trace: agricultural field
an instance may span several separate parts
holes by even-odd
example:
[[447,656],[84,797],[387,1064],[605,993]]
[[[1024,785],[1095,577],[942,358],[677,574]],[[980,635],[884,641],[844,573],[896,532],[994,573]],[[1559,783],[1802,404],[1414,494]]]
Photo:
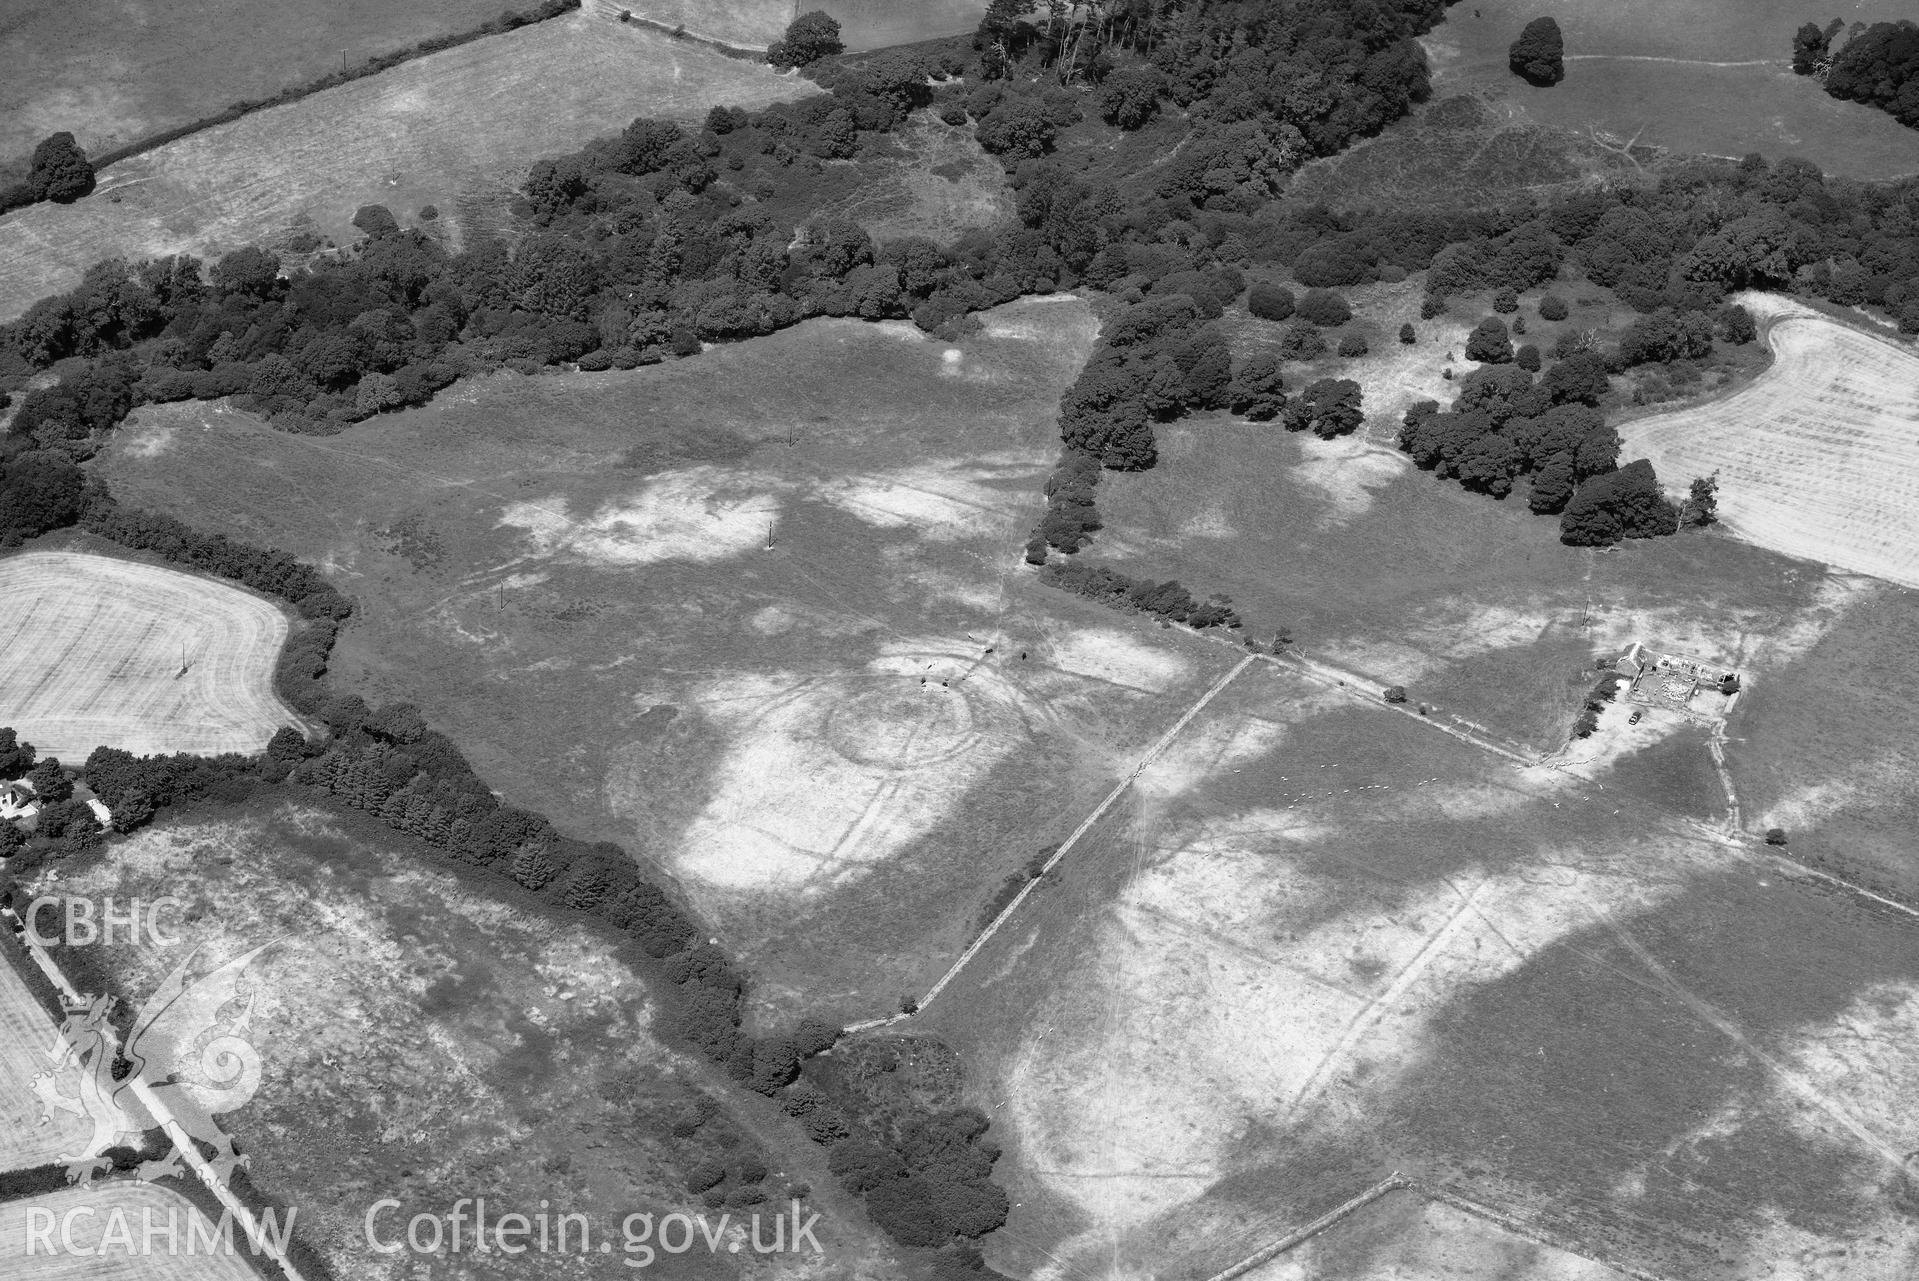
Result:
[[596,0],[604,7],[630,9],[633,14],[671,26],[684,26],[689,33],[759,49],[780,38],[789,22],[802,11],[823,10],[840,23],[842,40],[849,50],[862,51],[973,32],[985,11],[985,0],[827,0],[801,5],[781,0],[670,0]]
[[84,553],[35,551],[0,558],[0,593],[8,602],[9,625],[0,648],[0,718],[40,751],[77,766],[98,745],[118,747],[137,753],[259,751],[279,726],[298,722],[272,691],[273,670],[289,626],[277,605],[227,584],[155,565]]
[[[199,1215],[199,1231],[210,1232],[217,1226],[181,1194],[160,1185],[118,1180],[84,1189],[72,1188],[26,1199],[0,1202],[0,1258],[5,1258],[9,1281],[260,1281],[249,1259],[251,1248],[235,1225],[234,1247],[187,1254],[187,1226]],[[45,1231],[43,1213],[52,1215],[56,1226],[51,1239],[59,1252],[48,1254],[44,1238],[29,1239],[29,1228]],[[179,1254],[168,1254],[166,1231],[170,1222],[178,1225]],[[147,1223],[154,1225],[156,1245],[151,1253],[143,1248]],[[58,1223],[71,1223],[63,1239]]]
[[1843,616],[1796,660],[1753,691],[1732,727],[1725,751],[1749,830],[1785,829],[1795,854],[1841,875],[1911,896],[1919,885],[1919,864],[1911,834],[1919,828],[1919,745],[1907,711],[1919,693],[1919,605],[1910,592],[1871,580],[1856,580],[1851,589],[1852,603]]
[[332,680],[375,701],[408,698],[457,741],[493,786],[573,834],[615,840],[674,878],[760,980],[760,1004],[855,1019],[884,1015],[926,987],[969,939],[1002,883],[1070,828],[1233,657],[1195,636],[1154,630],[1037,584],[1019,555],[1057,446],[1055,403],[1090,348],[1095,326],[1083,301],[1055,297],[989,312],[980,333],[948,346],[903,325],[821,320],[682,362],[624,373],[470,380],[419,411],[373,420],[329,439],[283,434],[214,404],[142,408],[101,462],[116,495],[321,562],[360,606],[334,654]]
[[[1535,1237],[1593,1262],[1570,1274],[1756,1278],[1785,1261],[1807,1274],[1894,1279],[1919,1263],[1910,1154],[1919,1141],[1906,1100],[1919,1079],[1919,918],[1831,887],[1633,795],[1492,755],[1355,694],[1262,660],[1235,679],[919,1021],[970,1053],[1008,1132],[1002,1169],[1017,1208],[990,1261],[1015,1276],[1105,1277],[1121,1260],[1133,1274],[1211,1276],[1394,1175],[1495,1209]],[[1269,1275],[1307,1276],[1317,1245]]]
[[30,1085],[36,1075],[50,1069],[49,1053],[58,1042],[56,1023],[50,1011],[37,1000],[18,969],[30,963],[15,943],[10,939],[0,941],[10,954],[0,958],[0,1172],[32,1169],[59,1161],[84,1147],[92,1132],[86,1119],[62,1113],[43,1122],[45,1109]]
[[1435,95],[1476,93],[1511,118],[1605,138],[1617,145],[1630,141],[1680,152],[1735,156],[1758,150],[1770,159],[1799,154],[1832,173],[1859,179],[1884,179],[1919,172],[1919,136],[1876,109],[1829,98],[1815,80],[1790,72],[1791,35],[1805,21],[1873,22],[1911,17],[1910,7],[1899,0],[1841,0],[1814,11],[1795,0],[1621,0],[1570,7],[1553,14],[1565,35],[1566,78],[1551,88],[1536,88],[1510,73],[1507,48],[1540,8],[1518,0],[1453,4],[1445,21],[1421,40],[1433,69]]
[[1727,529],[1756,546],[1919,587],[1919,441],[1911,429],[1919,414],[1919,357],[1901,345],[1838,322],[1784,297],[1748,293],[1740,297],[1765,324],[1765,339],[1773,348],[1775,364],[1751,385],[1714,403],[1622,423],[1627,456],[1647,456],[1670,485],[1683,476],[1720,473],[1720,516]]
[[[285,241],[294,231],[350,242],[352,215],[362,204],[383,203],[406,225],[431,203],[446,234],[457,240],[469,221],[499,218],[528,165],[542,156],[576,149],[592,137],[618,131],[640,114],[694,120],[716,103],[754,107],[811,92],[811,84],[664,34],[584,12],[467,44],[177,141],[101,171],[99,192],[73,205],[40,204],[0,218],[0,316],[11,318],[40,297],[73,287],[86,268],[107,257],[136,259],[183,252],[209,259],[251,243]],[[529,92],[540,102],[537,112],[526,109]]]
[[95,154],[200,118],[242,99],[255,99],[427,38],[474,28],[501,12],[499,0],[420,0],[399,6],[379,0],[328,0],[326,4],[261,6],[242,0],[177,0],[161,9],[113,0],[15,0],[0,28],[0,58],[12,71],[0,87],[0,164],[25,157],[39,140],[56,131],[71,131],[84,149]]
[[[816,1230],[824,1255],[790,1254],[754,1276],[795,1275],[824,1264],[836,1275],[900,1275],[898,1259],[839,1194],[818,1150],[772,1104],[740,1094],[721,1071],[660,1043],[649,985],[599,933],[528,916],[424,866],[408,842],[360,815],[286,801],[264,801],[167,820],[94,859],[67,863],[49,893],[151,900],[170,893],[185,902],[165,928],[180,941],[53,950],[56,960],[86,988],[115,991],[136,1006],[189,954],[221,961],[271,942],[254,971],[249,1037],[263,1064],[257,1094],[218,1121],[250,1158],[253,1186],[297,1214],[296,1234],[343,1279],[399,1281],[447,1258],[376,1254],[365,1241],[367,1210],[384,1197],[402,1204],[380,1223],[385,1236],[400,1236],[413,1213],[445,1214],[458,1197],[488,1197],[490,1217],[544,1207],[588,1216],[590,1252],[610,1240],[616,1258],[592,1267],[574,1251],[482,1258],[467,1250],[456,1263],[470,1278],[548,1278],[622,1275],[620,1224],[628,1213],[708,1210],[684,1185],[695,1164],[764,1162],[761,1212],[787,1208],[796,1195],[822,1217]],[[749,1272],[722,1247],[716,1257],[688,1256],[674,1275],[720,1279]],[[729,1174],[724,1192],[743,1191],[742,1178]],[[733,1205],[736,1225],[753,1211]]]

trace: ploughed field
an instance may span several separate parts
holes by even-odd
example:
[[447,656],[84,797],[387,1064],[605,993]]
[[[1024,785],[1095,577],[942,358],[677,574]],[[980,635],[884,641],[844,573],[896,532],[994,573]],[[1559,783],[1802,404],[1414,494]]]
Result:
[[[230,1224],[230,1239],[219,1223],[165,1184],[118,1181],[0,1202],[0,1259],[5,1259],[9,1281],[257,1281],[264,1274],[249,1261],[255,1249],[238,1224]],[[169,1250],[169,1230],[178,1250]]]
[[1621,424],[1627,456],[1646,456],[1670,485],[1682,477],[1719,473],[1719,517],[1729,530],[1758,546],[1919,587],[1919,357],[1888,340],[1835,321],[1793,301],[1772,295],[1746,294],[1740,297],[1764,324],[1776,362],[1749,386],[1716,402]]
[[295,719],[272,691],[273,669],[289,623],[273,603],[222,582],[152,565],[85,553],[37,551],[0,558],[0,595],[8,604],[0,627],[0,724],[9,725],[41,752],[76,766],[98,745],[140,753],[260,751],[277,728]]

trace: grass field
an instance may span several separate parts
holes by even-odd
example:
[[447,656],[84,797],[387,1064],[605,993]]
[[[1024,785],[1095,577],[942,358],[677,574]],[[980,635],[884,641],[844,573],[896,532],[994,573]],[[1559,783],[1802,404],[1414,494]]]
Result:
[[1726,751],[1750,831],[1778,825],[1788,831],[1796,854],[1848,875],[1919,896],[1919,862],[1910,833],[1919,828],[1919,747],[1908,710],[1919,693],[1919,601],[1908,591],[1862,580],[1842,618],[1799,658],[1749,695]]
[[1829,98],[1815,80],[1790,73],[1791,34],[1807,20],[1881,21],[1910,17],[1910,8],[1896,0],[1841,0],[1814,15],[1793,0],[1610,0],[1555,13],[1565,35],[1567,77],[1553,88],[1534,88],[1509,72],[1506,48],[1539,10],[1520,0],[1484,0],[1453,5],[1446,20],[1422,40],[1435,71],[1435,93],[1485,92],[1515,116],[1546,126],[1593,131],[1677,151],[1734,156],[1757,150],[1774,159],[1791,153],[1810,159],[1829,172],[1860,179],[1881,179],[1919,172],[1919,136],[1878,110]]
[[400,6],[376,0],[330,0],[322,5],[261,6],[241,0],[177,0],[160,10],[122,0],[14,0],[0,25],[0,58],[13,70],[0,87],[0,162],[25,156],[40,139],[57,130],[72,131],[82,147],[94,154],[202,117],[236,100],[259,98],[375,55],[410,46],[425,37],[474,28],[500,12],[499,0],[420,0]]
[[[96,859],[64,866],[57,893],[132,898],[172,894],[186,902],[168,926],[181,942],[56,950],[67,971],[139,1003],[191,949],[221,959],[278,939],[262,960],[250,1035],[264,1065],[258,1095],[221,1122],[253,1160],[248,1175],[263,1192],[297,1208],[299,1234],[342,1279],[400,1281],[431,1261],[475,1278],[553,1278],[620,1274],[618,1225],[627,1213],[707,1210],[684,1186],[691,1167],[708,1158],[734,1167],[756,1152],[768,1167],[763,1212],[786,1206],[792,1186],[809,1184],[825,1258],[804,1256],[841,1274],[900,1275],[897,1260],[838,1195],[820,1152],[769,1103],[746,1103],[720,1070],[660,1044],[649,986],[595,933],[524,916],[421,865],[407,842],[360,816],[277,802],[165,822]],[[595,1267],[572,1251],[479,1259],[469,1249],[457,1260],[378,1255],[366,1245],[364,1216],[381,1197],[403,1203],[382,1225],[399,1236],[413,1213],[445,1214],[461,1196],[487,1196],[491,1215],[553,1208],[588,1215],[596,1243],[611,1237],[617,1258]],[[743,1269],[723,1251],[684,1270],[689,1277],[734,1277]],[[712,1118],[684,1137],[673,1126],[703,1112]]]
[[51,1071],[50,1052],[59,1039],[52,1015],[37,1001],[15,967],[29,964],[17,945],[11,939],[0,941],[11,955],[0,959],[0,1172],[30,1169],[60,1161],[82,1150],[92,1135],[88,1120],[62,1112],[43,1125],[44,1105],[30,1086],[35,1074]]
[[0,593],[7,601],[11,623],[0,646],[0,723],[9,724],[41,751],[77,765],[98,745],[119,747],[136,753],[260,751],[277,728],[296,720],[272,692],[272,673],[289,624],[276,605],[226,584],[152,565],[72,552],[30,552],[0,559]]
[[372,421],[331,439],[289,436],[204,404],[142,410],[103,465],[117,494],[327,563],[361,607],[334,657],[334,679],[372,699],[413,698],[467,750],[492,785],[572,831],[620,841],[674,876],[761,980],[763,1003],[860,1018],[889,1013],[946,967],[1003,880],[1067,830],[1232,657],[1192,636],[1155,630],[1036,584],[1018,551],[1038,512],[1037,490],[1056,450],[1055,401],[1093,342],[1090,312],[1073,298],[1019,303],[987,315],[984,331],[949,348],[904,325],[825,320],[646,371],[469,382],[417,413]]
[[[181,1195],[161,1185],[115,1181],[86,1189],[75,1188],[0,1204],[0,1253],[9,1281],[260,1281],[249,1260],[251,1248],[236,1225],[232,1252],[222,1246],[187,1254],[188,1223],[200,1215],[200,1232],[213,1232],[215,1225]],[[42,1232],[48,1220],[31,1212],[50,1213],[55,1224],[51,1238],[57,1252],[48,1254],[46,1238],[34,1239],[29,1253],[29,1227]],[[177,1224],[178,1255],[168,1253],[168,1223]],[[154,1249],[147,1251],[145,1233],[150,1222],[154,1231]]]
[[363,203],[385,203],[405,223],[425,204],[435,204],[454,236],[475,209],[500,205],[533,161],[622,128],[639,114],[694,119],[716,103],[756,106],[810,92],[809,83],[652,31],[582,13],[468,44],[187,138],[105,169],[97,194],[70,206],[41,204],[0,219],[0,316],[12,317],[38,298],[75,285],[84,269],[107,257],[141,258],[184,251],[209,258],[302,227],[346,243],[355,236],[349,220]]
[[1496,1207],[1582,1255],[1664,1276],[1755,1277],[1788,1256],[1813,1277],[1897,1277],[1919,1249],[1919,1230],[1898,1206],[1919,1132],[1900,1097],[1919,1076],[1919,923],[1802,881],[1618,790],[1578,785],[1548,769],[1521,769],[1338,691],[1257,664],[1189,730],[1188,749],[1109,814],[1049,885],[924,1017],[929,1028],[972,1051],[992,1083],[987,1099],[1010,1124],[1006,1169],[1017,1208],[992,1262],[1017,1276],[1212,1275],[1397,1171]]
[[1764,320],[1776,362],[1749,387],[1713,403],[1622,424],[1627,456],[1647,456],[1670,486],[1682,477],[1719,472],[1721,518],[1729,530],[1758,546],[1919,587],[1919,440],[1912,428],[1919,415],[1919,356],[1887,340],[1839,323],[1790,300],[1771,295],[1747,294],[1745,304]]
[[1625,1281],[1626,1274],[1562,1249],[1538,1243],[1441,1201],[1408,1190],[1390,1194],[1268,1263],[1244,1274],[1245,1281],[1402,1281],[1429,1278],[1467,1278],[1506,1281]]

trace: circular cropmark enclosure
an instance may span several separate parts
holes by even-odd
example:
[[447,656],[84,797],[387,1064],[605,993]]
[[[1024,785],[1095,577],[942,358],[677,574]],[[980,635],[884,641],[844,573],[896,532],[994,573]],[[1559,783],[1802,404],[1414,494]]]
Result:
[[854,763],[885,769],[908,769],[950,759],[967,751],[977,738],[972,709],[963,692],[931,682],[915,683],[895,677],[883,679],[832,708],[825,725],[826,739],[836,751]]

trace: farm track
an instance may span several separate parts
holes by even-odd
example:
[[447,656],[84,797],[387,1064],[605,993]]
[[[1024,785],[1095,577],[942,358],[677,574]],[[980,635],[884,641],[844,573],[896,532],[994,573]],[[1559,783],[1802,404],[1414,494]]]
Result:
[[[1045,876],[1051,872],[1146,770],[1163,754],[1181,732],[1240,674],[1253,664],[1258,656],[1249,654],[1216,680],[1148,750],[1056,850],[1043,866],[1040,876],[1029,878],[1012,900],[975,939],[918,1003],[915,1013],[925,1008],[948,986],[1016,912]],[[888,1026],[912,1017],[902,1013],[848,1025],[848,1033]]]

